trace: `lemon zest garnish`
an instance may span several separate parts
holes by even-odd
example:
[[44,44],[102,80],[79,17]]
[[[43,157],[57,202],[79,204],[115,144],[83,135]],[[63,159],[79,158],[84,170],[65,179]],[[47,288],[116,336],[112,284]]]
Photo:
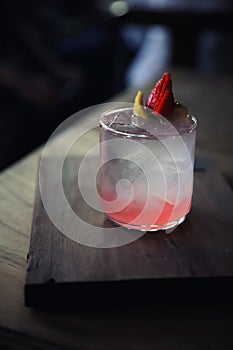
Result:
[[134,114],[141,117],[146,118],[147,118],[146,110],[144,109],[143,102],[143,93],[139,90],[137,93],[137,94],[134,101]]

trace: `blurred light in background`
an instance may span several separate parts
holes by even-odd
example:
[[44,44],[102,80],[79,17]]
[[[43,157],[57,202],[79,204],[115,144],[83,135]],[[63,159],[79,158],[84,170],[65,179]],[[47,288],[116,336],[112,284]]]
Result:
[[110,4],[109,9],[110,13],[111,13],[115,16],[122,16],[126,14],[129,10],[129,4],[125,1],[115,1]]

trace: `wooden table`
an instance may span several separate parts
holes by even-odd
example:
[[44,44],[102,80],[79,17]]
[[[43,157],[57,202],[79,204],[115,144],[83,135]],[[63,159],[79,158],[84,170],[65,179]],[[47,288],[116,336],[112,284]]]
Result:
[[[216,305],[193,305],[194,300],[190,300],[190,305],[177,305],[172,302],[172,291],[169,305],[158,305],[152,308],[127,309],[87,310],[34,310],[24,307],[23,294],[26,260],[29,243],[29,236],[34,198],[38,158],[42,150],[38,149],[1,173],[0,181],[0,348],[15,349],[21,348],[38,349],[63,349],[67,348],[84,349],[208,349],[233,349],[232,329],[233,325],[232,306],[223,304],[221,300],[216,300]],[[232,148],[233,144],[232,133],[232,87],[233,79],[225,76],[205,76],[188,71],[175,71],[173,75],[175,83],[175,92],[190,108],[191,112],[199,117],[198,150],[209,151],[225,176],[231,181],[233,176]],[[77,153],[84,154],[87,146],[93,142],[93,135],[89,134]],[[114,98],[120,101],[131,101],[136,91],[131,91]],[[84,126],[88,119],[80,120],[80,129]],[[90,114],[90,118],[99,118]]]

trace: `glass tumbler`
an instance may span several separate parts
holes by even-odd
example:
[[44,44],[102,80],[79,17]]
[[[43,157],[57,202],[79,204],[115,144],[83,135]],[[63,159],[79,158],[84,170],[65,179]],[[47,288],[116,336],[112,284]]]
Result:
[[143,231],[153,231],[170,229],[183,222],[190,210],[193,190],[193,173],[197,120],[194,116],[189,116],[183,121],[173,124],[160,115],[156,116],[152,110],[144,108],[144,116],[135,115],[133,107],[127,107],[107,111],[100,116],[100,168],[97,179],[102,209],[110,220],[129,229],[135,229]]

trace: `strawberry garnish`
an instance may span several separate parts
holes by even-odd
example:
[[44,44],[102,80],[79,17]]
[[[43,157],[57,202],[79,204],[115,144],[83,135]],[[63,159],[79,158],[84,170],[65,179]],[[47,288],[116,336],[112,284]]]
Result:
[[152,109],[156,112],[166,117],[168,115],[171,113],[175,105],[174,96],[173,97],[172,86],[172,82],[170,74],[166,72],[163,76],[158,82],[155,87],[151,92],[147,100],[146,105],[148,108]]

